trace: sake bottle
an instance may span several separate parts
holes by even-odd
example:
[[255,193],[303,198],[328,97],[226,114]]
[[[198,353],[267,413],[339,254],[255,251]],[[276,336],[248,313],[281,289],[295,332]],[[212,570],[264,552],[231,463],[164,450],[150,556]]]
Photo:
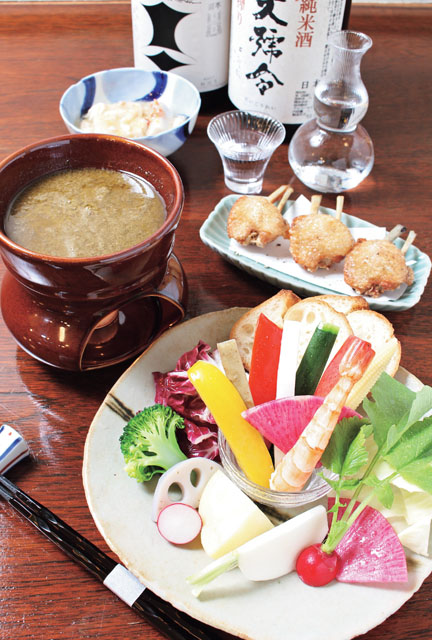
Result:
[[313,117],[313,100],[315,87],[326,72],[329,58],[328,39],[330,34],[345,27],[348,22],[351,0],[233,0],[232,8],[228,90],[230,100],[237,108],[263,112],[276,118],[286,125],[298,125]]
[[131,0],[134,55],[135,66],[142,69],[170,71],[179,74],[193,83],[201,93],[216,91],[228,84],[228,67],[230,20],[231,0]]

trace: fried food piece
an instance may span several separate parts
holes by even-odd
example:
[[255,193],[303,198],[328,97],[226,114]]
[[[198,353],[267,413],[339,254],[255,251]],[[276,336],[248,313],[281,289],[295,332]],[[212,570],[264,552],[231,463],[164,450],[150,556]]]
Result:
[[359,239],[345,260],[344,269],[344,278],[346,283],[354,289],[357,293],[377,298],[383,291],[396,289],[402,284],[412,285],[414,278],[414,271],[406,264],[404,254],[393,243],[383,239],[369,240]]
[[287,238],[289,234],[289,225],[282,216],[281,212],[267,197],[261,196],[251,196],[245,195],[237,199],[232,208],[229,214],[227,225],[227,232],[229,237],[234,239],[242,245],[255,245],[261,248],[274,240],[280,236]]
[[292,221],[290,232],[290,250],[294,261],[312,273],[319,268],[328,268],[332,265],[341,261],[353,247],[354,241],[349,230],[343,222],[327,214],[317,213],[312,213],[298,216]]

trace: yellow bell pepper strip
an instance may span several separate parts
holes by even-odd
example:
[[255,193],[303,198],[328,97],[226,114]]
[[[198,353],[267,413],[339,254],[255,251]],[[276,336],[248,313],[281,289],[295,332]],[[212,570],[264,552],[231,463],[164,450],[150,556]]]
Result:
[[236,459],[238,464],[249,480],[265,487],[269,487],[269,481],[274,469],[273,463],[269,452],[261,434],[241,416],[242,412],[246,410],[246,405],[237,390],[227,377],[214,365],[206,361],[197,361],[188,371],[188,376],[201,398],[213,416],[218,427],[223,433]]

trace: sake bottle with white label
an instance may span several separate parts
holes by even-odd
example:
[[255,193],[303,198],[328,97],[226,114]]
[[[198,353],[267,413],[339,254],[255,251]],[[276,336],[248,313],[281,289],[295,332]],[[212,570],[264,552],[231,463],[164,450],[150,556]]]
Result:
[[228,79],[228,65],[231,0],[131,0],[134,54],[135,66],[142,69],[170,71],[179,74],[193,83],[201,93],[215,91],[227,85]]
[[240,109],[261,111],[278,119],[286,125],[298,125],[313,117],[313,101],[314,91],[319,79],[325,75],[328,62],[328,35],[347,26],[351,0],[233,0],[232,9],[228,91],[231,102]]

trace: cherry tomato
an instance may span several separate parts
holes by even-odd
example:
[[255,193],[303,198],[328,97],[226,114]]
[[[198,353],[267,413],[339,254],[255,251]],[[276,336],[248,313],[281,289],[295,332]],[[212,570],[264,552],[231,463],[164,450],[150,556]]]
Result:
[[323,586],[329,583],[336,577],[338,557],[335,552],[329,554],[323,551],[320,544],[315,544],[304,549],[297,558],[296,565],[297,572],[302,581],[311,586]]

